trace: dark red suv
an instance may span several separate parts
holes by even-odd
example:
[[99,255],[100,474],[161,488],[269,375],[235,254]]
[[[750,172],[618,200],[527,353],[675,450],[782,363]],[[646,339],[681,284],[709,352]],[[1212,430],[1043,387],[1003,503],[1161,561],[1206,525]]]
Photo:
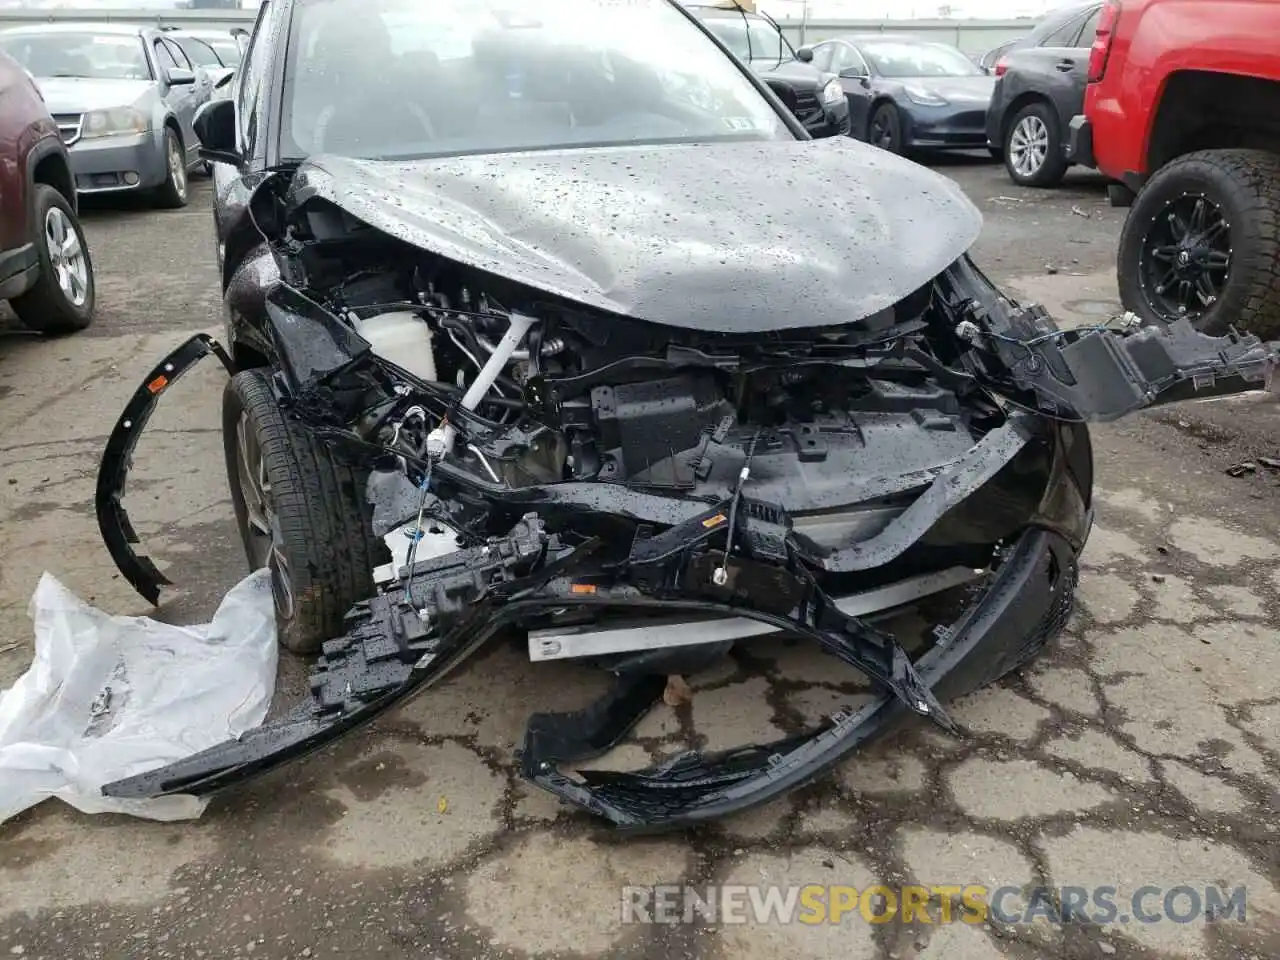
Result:
[[0,52],[0,300],[8,300],[24,326],[41,333],[60,334],[83,329],[91,323],[94,307],[94,281],[90,254],[78,217],[69,157],[57,127],[30,75],[11,58]]

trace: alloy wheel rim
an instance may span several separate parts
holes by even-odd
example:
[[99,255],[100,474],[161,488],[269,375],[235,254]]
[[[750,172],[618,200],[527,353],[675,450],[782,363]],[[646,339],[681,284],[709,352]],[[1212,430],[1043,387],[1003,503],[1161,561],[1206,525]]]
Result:
[[182,158],[181,151],[176,139],[171,136],[168,141],[168,161],[171,179],[179,196],[186,197],[186,176],[185,165]]
[[237,423],[236,432],[237,455],[236,464],[241,498],[245,507],[247,544],[250,563],[255,570],[265,567],[270,571],[274,603],[279,617],[285,621],[292,619],[295,607],[290,567],[284,549],[283,536],[275,509],[272,486],[266,470],[261,448],[247,413],[242,413]]
[[1049,138],[1048,128],[1038,116],[1026,116],[1016,125],[1011,135],[1009,150],[1010,162],[1017,173],[1024,177],[1034,176],[1044,164],[1048,156]]
[[1167,322],[1185,317],[1196,319],[1215,307],[1230,277],[1232,257],[1230,225],[1221,207],[1202,193],[1185,193],[1167,202],[1148,223],[1140,251],[1139,276],[1144,298],[1155,313]]
[[45,233],[46,247],[57,284],[67,302],[78,308],[83,307],[87,300],[89,288],[88,265],[82,240],[70,218],[60,207],[51,207],[45,216]]

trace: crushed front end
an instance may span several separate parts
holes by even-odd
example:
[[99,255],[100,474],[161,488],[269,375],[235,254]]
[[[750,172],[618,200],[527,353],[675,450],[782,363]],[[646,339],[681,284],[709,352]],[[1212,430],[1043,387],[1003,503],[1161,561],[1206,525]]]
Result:
[[[531,716],[518,757],[523,775],[562,799],[628,829],[658,829],[702,821],[748,807],[804,783],[889,725],[909,715],[954,731],[945,703],[1026,664],[1066,622],[1092,517],[1093,462],[1086,420],[1106,420],[1186,394],[1245,390],[1267,379],[1278,352],[1250,338],[1209,339],[1187,327],[1058,331],[1043,311],[1009,302],[963,256],[873,313],[845,324],[734,330],[710,322],[659,325],[428,251],[368,225],[298,185],[266,218],[289,227],[268,232],[281,276],[264,301],[273,391],[292,423],[365,472],[372,531],[387,557],[315,663],[310,698],[285,718],[191,759],[106,786],[113,797],[209,793],[313,750],[439,681],[504,627],[527,631],[531,661],[578,658],[613,674],[610,692],[582,712]],[[770,632],[801,637],[868,677],[879,696],[858,711],[838,713],[807,734],[710,755],[692,753],[631,773],[580,771],[582,763],[611,749],[661,697],[669,675],[690,672]],[[99,490],[100,519],[113,554],[143,595],[155,598],[154,566],[135,554],[119,497],[133,429],[123,426]],[[970,591],[963,613],[934,627],[931,644],[915,656],[872,618],[955,586]],[[143,388],[121,422],[142,423],[161,391]],[[431,351],[386,348],[416,323]],[[186,345],[184,359],[212,347]]]

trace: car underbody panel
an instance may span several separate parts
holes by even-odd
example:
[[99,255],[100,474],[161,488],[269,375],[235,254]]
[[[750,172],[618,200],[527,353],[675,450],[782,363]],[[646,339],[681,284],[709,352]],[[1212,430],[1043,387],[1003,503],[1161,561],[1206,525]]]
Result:
[[[104,788],[110,796],[206,794],[306,754],[412,696],[420,695],[500,632],[527,631],[531,661],[575,658],[613,674],[610,693],[579,712],[531,716],[518,759],[524,776],[569,803],[633,831],[683,826],[745,808],[805,782],[890,724],[911,716],[956,731],[944,705],[1026,663],[1066,621],[1092,516],[1092,457],[1086,421],[1108,421],[1160,403],[1269,386],[1280,349],[1251,337],[1204,337],[1184,322],[1156,329],[1125,324],[1060,331],[1044,311],[1005,300],[964,255],[891,307],[832,326],[758,320],[750,330],[725,321],[662,326],[490,271],[370,226],[303,183],[255,199],[255,214],[280,269],[261,318],[277,403],[294,423],[366,473],[372,537],[382,538],[391,560],[371,572],[376,587],[325,640],[306,703],[238,740]],[[686,754],[631,774],[580,769],[617,743],[660,698],[669,675],[695,671],[738,645],[777,631],[806,640],[869,679],[878,698],[805,734],[714,754]],[[209,339],[197,336],[160,363],[116,424],[98,482],[98,518],[113,557],[139,592],[154,602],[166,580],[132,545],[137,541],[120,501],[137,436],[167,383],[208,352],[229,360]],[[917,651],[880,625],[879,616],[943,590],[964,593],[959,613],[934,620],[930,641]]]

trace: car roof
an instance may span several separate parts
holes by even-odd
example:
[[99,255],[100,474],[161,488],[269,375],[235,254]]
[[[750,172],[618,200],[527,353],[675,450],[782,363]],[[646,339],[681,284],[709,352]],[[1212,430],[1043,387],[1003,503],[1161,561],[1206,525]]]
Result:
[[1041,37],[1053,32],[1073,19],[1089,8],[1100,5],[1101,0],[1071,0],[1073,1],[1050,9],[1031,31],[1025,39],[1038,41]]
[[739,8],[719,6],[711,4],[683,4],[689,11],[697,16],[724,17],[753,19],[768,23],[767,19],[760,13]]
[[174,29],[164,31],[165,36],[187,37],[204,40],[217,39],[234,39],[234,35],[231,30],[197,29]]
[[829,40],[841,40],[855,45],[880,41],[915,43],[933,45],[952,46],[944,41],[912,34],[900,33],[878,33],[846,34],[824,39]]
[[140,37],[154,31],[153,27],[141,26],[132,24],[106,23],[87,20],[85,21],[30,24],[0,30],[0,34],[7,35],[64,33],[79,33],[90,32],[106,36]]

